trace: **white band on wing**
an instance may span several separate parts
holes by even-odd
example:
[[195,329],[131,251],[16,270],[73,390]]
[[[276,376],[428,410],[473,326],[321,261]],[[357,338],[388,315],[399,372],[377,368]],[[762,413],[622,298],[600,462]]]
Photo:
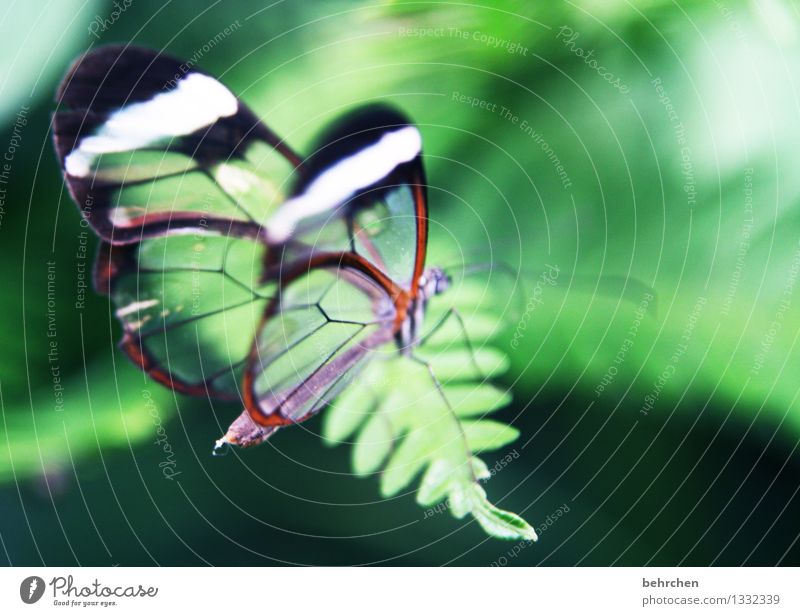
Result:
[[332,209],[345,202],[360,190],[369,187],[388,175],[399,165],[413,160],[421,151],[421,135],[415,126],[406,126],[397,130],[385,133],[377,142],[338,162],[322,173],[307,187],[303,193],[286,201],[267,223],[267,240],[272,243],[281,243],[288,239],[300,220]]
[[65,168],[68,174],[75,177],[85,177],[89,175],[93,161],[99,154],[130,151],[153,144],[163,139],[187,135],[212,124],[221,118],[236,115],[238,108],[237,99],[226,87],[211,77],[197,73],[190,73],[178,82],[174,89],[161,93],[148,100],[127,105],[114,112],[95,134],[82,138],[75,149],[65,158]]

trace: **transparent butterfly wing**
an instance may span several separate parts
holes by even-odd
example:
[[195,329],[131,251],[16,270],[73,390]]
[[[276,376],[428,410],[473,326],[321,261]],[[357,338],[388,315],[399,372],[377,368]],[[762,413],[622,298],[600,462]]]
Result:
[[275,286],[261,282],[265,260],[262,223],[282,199],[279,188],[299,162],[295,154],[220,82],[176,59],[153,51],[132,46],[105,46],[86,53],[73,64],[57,91],[58,108],[53,119],[54,143],[69,191],[89,224],[102,240],[95,272],[97,290],[110,295],[123,329],[122,348],[139,367],[163,384],[185,393],[240,399],[241,378],[252,341]]
[[372,279],[347,267],[319,267],[287,284],[267,309],[265,320],[256,337],[244,379],[245,405],[253,421],[262,426],[281,426],[300,422],[315,414],[336,396],[380,350],[387,343],[393,340],[394,305],[388,293]]
[[171,234],[130,245],[101,244],[95,271],[95,287],[110,296],[123,329],[123,336],[120,346],[135,363],[157,381],[183,393],[227,399],[241,399],[240,385],[255,334],[269,302],[275,295],[275,282],[261,282],[265,245],[233,236]]
[[270,243],[281,248],[271,254],[272,268],[279,269],[282,264],[312,258],[320,253],[350,251],[363,257],[400,286],[415,293],[417,281],[424,266],[427,237],[427,199],[419,132],[402,113],[382,105],[370,105],[347,114],[322,136],[312,155],[303,162],[304,175],[298,180],[290,197],[267,221],[267,236]]
[[297,156],[218,80],[169,56],[133,46],[105,46],[89,52],[75,62],[60,85],[56,99],[58,107],[53,119],[55,147],[70,193],[91,226],[103,240],[116,244],[130,243],[171,232],[212,233],[257,238],[266,219],[283,199],[280,188],[299,163]]

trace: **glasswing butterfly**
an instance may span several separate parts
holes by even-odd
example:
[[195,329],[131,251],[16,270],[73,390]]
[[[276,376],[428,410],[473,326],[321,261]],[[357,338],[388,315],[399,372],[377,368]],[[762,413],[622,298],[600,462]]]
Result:
[[426,187],[419,132],[399,110],[375,104],[347,113],[321,136],[312,154],[304,160],[215,78],[160,53],[132,46],[106,46],[89,52],[74,62],[57,91],[53,139],[70,194],[101,241],[94,271],[95,290],[110,295],[123,329],[121,348],[135,364],[157,381],[183,394],[242,401],[245,409],[218,444],[254,445],[264,441],[277,429],[310,418],[341,392],[367,362],[390,344],[410,356],[418,340],[427,301],[451,283],[441,268],[425,268],[428,227]]

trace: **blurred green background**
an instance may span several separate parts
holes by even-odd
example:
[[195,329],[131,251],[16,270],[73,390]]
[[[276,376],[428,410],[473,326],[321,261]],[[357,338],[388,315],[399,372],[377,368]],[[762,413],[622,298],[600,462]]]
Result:
[[[284,564],[733,565],[800,564],[798,487],[800,271],[800,10],[784,0],[500,2],[487,6],[430,2],[118,2],[53,2],[7,2],[1,18],[0,261],[0,343],[0,562],[16,565]],[[422,128],[431,193],[431,261],[447,264],[458,249],[471,261],[501,260],[523,271],[529,291],[546,265],[559,267],[558,284],[546,286],[514,349],[511,334],[494,342],[512,356],[513,405],[498,415],[521,430],[521,439],[485,460],[512,459],[485,486],[495,503],[524,515],[541,533],[538,545],[517,545],[485,537],[477,523],[419,509],[411,493],[383,502],[376,480],[351,477],[349,447],[326,448],[318,437],[319,417],[303,429],[284,430],[264,447],[213,459],[210,446],[240,409],[174,395],[145,379],[115,348],[119,333],[106,299],[89,291],[79,309],[80,216],[64,191],[48,133],[54,87],[73,57],[93,45],[126,41],[167,50],[217,75],[300,152],[326,123],[351,105],[385,99],[405,109]],[[602,287],[612,279],[638,281],[658,297],[644,308],[640,290],[621,302]],[[165,438],[178,476],[164,479]],[[63,386],[63,401],[54,390],[55,376]]]

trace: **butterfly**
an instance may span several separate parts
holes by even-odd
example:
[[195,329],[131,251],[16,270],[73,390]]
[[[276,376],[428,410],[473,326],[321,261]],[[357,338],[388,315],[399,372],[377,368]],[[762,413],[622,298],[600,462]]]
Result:
[[441,268],[427,267],[428,209],[420,132],[403,113],[389,106],[373,104],[348,112],[322,133],[308,158],[299,156],[216,78],[159,52],[132,46],[106,46],[90,51],[75,61],[58,88],[53,122],[54,144],[69,192],[100,241],[94,272],[95,289],[110,296],[123,331],[120,347],[134,363],[156,381],[183,394],[243,402],[244,410],[217,444],[256,445],[279,429],[311,418],[341,393],[365,365],[389,348],[410,356],[417,347],[428,301],[448,288],[450,279]]

